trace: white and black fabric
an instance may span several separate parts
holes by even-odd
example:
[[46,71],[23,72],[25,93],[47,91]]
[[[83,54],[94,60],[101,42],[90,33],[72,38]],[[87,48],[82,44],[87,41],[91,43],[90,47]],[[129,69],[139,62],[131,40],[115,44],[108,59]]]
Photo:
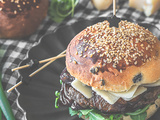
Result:
[[[97,17],[107,17],[112,16],[112,6],[107,10],[101,11],[97,11],[99,10],[95,9],[91,2],[91,0],[79,0],[79,4],[77,6],[73,17],[67,17],[61,24],[53,22],[48,15],[46,18],[39,27],[37,31],[32,35],[24,39],[15,40],[11,39],[0,39],[0,49],[5,51],[5,56],[2,58],[0,58],[1,59],[0,63],[0,67],[2,70],[2,84],[5,91],[6,91],[11,87],[16,84],[16,83],[20,78],[18,71],[12,72],[11,69],[17,67],[20,63],[20,62],[24,60],[27,55],[27,53],[32,47],[32,46],[36,45],[41,37],[47,33],[50,33],[54,31],[58,26],[62,25],[71,24],[79,20],[84,19],[91,19]],[[145,14],[134,9],[129,7],[128,2],[129,1],[123,0],[119,0],[118,6],[119,8],[116,13],[117,17],[124,18],[129,18],[139,22],[147,22],[156,25],[160,30],[160,10],[151,16],[146,18]],[[8,93],[6,92],[9,101],[16,119],[17,120],[24,120],[24,112],[17,104],[17,99],[18,95],[17,91],[13,90],[12,92]]]

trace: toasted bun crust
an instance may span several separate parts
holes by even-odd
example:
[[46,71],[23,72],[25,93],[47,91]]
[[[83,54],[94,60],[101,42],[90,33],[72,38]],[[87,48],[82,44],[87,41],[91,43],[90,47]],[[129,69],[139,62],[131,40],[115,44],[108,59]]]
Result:
[[49,1],[47,0],[24,0],[26,1],[18,0],[0,0],[0,38],[20,38],[28,36],[34,32],[35,32],[38,27],[44,18],[46,17],[48,9],[48,5]]
[[101,90],[105,90],[117,92],[125,91],[130,89],[134,85],[139,85],[143,84],[156,82],[160,77],[160,54],[159,56],[160,48],[160,43],[156,37],[148,30],[136,24],[125,21],[121,21],[119,24],[119,28],[110,28],[108,21],[104,21],[96,24],[87,28],[79,33],[78,35],[74,37],[70,43],[67,48],[66,57],[66,65],[67,69],[71,75],[78,79],[85,84]]

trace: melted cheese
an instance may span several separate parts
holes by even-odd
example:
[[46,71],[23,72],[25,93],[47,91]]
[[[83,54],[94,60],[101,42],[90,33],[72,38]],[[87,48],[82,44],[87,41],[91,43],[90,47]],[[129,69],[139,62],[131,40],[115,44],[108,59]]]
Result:
[[114,92],[109,92],[112,94],[119,97],[124,98],[129,98],[133,97],[133,96],[136,91],[138,87],[139,86],[132,86],[134,87],[130,87],[132,88],[128,90],[129,91],[116,93]]
[[91,98],[92,96],[92,89],[89,87],[85,85],[81,82],[79,80],[75,79],[71,84],[73,88],[80,92],[81,93],[87,98]]
[[[74,89],[75,89],[81,93],[87,98],[91,98],[92,96],[92,90],[94,91],[104,99],[110,104],[114,104],[119,98],[123,98],[124,100],[129,101],[141,94],[145,92],[146,90],[147,92],[147,88],[146,88],[142,86],[138,87],[140,86],[135,86],[131,87],[131,89],[125,92],[116,93],[114,92],[107,91],[101,90],[94,88],[91,89],[91,87],[88,87],[88,86],[84,84],[80,81],[76,79],[71,83],[71,84]],[[157,82],[150,84],[145,85],[143,86],[148,86],[152,87],[153,85],[153,87],[156,86],[160,86],[160,80],[157,81]]]
[[147,92],[147,88],[143,87],[138,87],[138,88],[134,94],[131,98],[122,98],[126,101],[129,101],[141,94],[145,92],[146,90]]
[[94,91],[104,99],[110,104],[114,104],[120,97],[115,96],[107,91],[96,89],[97,88],[92,88],[93,90]]

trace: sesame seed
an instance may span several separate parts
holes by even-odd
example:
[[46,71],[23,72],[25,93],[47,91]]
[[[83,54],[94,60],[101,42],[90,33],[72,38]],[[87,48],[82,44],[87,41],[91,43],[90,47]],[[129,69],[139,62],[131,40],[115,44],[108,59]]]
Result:
[[135,61],[134,64],[137,65],[137,61]]
[[[134,66],[141,65],[146,61],[150,61],[151,59],[148,54],[149,52],[153,51],[154,47],[155,47],[155,43],[157,39],[149,30],[145,29],[145,28],[133,23],[125,21],[120,21],[119,24],[119,28],[111,27],[110,29],[108,20],[103,22],[100,22],[91,26],[87,27],[85,30],[85,34],[78,39],[79,40],[83,40],[79,42],[82,42],[81,47],[84,48],[83,53],[81,50],[81,54],[86,54],[82,57],[84,57],[88,54],[90,58],[92,58],[94,54],[98,55],[102,61],[101,65],[105,66],[107,62],[108,63],[111,63],[113,68],[115,68],[120,67],[120,69],[123,69],[119,66],[121,62],[119,61],[124,61],[128,67],[130,65],[136,65]],[[137,62],[138,57],[142,57],[144,59],[139,62],[139,59]]]
[[74,64],[77,64],[77,61],[74,60],[74,62],[73,60]]
[[33,7],[34,8],[39,8],[39,4],[40,0],[0,0],[0,3],[2,3],[2,7],[0,9],[1,12],[2,10],[6,12],[9,12],[15,15],[16,15],[21,12],[25,10],[29,10]]
[[85,58],[88,56],[86,55],[82,56]]
[[17,14],[17,11],[15,9],[14,14]]
[[39,6],[36,6],[36,8],[39,8]]

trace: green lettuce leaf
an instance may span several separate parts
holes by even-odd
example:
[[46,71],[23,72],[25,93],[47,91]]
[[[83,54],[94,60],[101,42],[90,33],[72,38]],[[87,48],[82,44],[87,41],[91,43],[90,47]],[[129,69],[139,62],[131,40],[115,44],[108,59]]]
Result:
[[[71,115],[72,116],[73,116],[78,114],[80,118],[83,114],[85,117],[85,118],[89,118],[89,120],[120,120],[122,118],[122,114],[114,114],[109,116],[109,118],[105,118],[102,114],[99,113],[99,111],[93,109],[79,110],[73,110],[70,108],[69,107],[69,112]],[[126,116],[130,115],[131,119],[134,120],[145,120],[147,116],[146,110],[151,106],[149,105],[148,105],[142,109],[139,109],[134,112],[127,113],[125,114]]]
[[159,100],[160,98],[160,93],[158,96]]
[[80,117],[83,115],[86,117],[84,118],[89,118],[89,120],[120,120],[121,117],[122,119],[122,115],[118,114],[114,115],[112,115],[107,119],[103,116],[97,111],[93,109],[79,110],[73,110],[70,108],[69,107],[69,112],[71,116],[73,116],[79,114],[79,118]]
[[150,106],[150,104],[148,105],[142,109],[139,109],[134,112],[126,113],[126,115],[131,115],[132,116],[139,115],[145,112],[146,112],[146,111]]
[[[59,91],[55,91],[55,97],[56,95],[55,104],[55,108],[59,108],[58,103],[58,101],[60,97],[60,92]],[[60,84],[62,84],[62,80],[60,80]]]
[[151,106],[149,105],[148,105],[142,109],[138,109],[138,110],[134,112],[126,113],[126,115],[130,115],[131,119],[134,120],[145,120],[147,116],[147,112],[145,111]]
[[145,120],[147,116],[147,114],[148,113],[144,112],[138,115],[132,115],[130,116],[132,120]]
[[122,118],[122,114],[113,114],[115,115],[110,115],[109,118],[105,119],[108,120],[120,120]]
[[[94,109],[77,110],[72,110],[69,106],[69,114],[72,116],[79,114],[78,115],[80,119],[84,114],[85,118],[89,118],[89,120],[120,120],[122,117],[124,115],[120,114],[115,114],[111,115],[107,118],[106,118],[98,111]],[[134,112],[131,112],[124,114],[126,116],[130,115],[128,116],[130,116],[132,120],[145,120],[147,116],[147,112],[145,111],[151,106],[149,105],[148,105],[142,109],[139,109]],[[57,97],[55,101],[55,107],[58,108],[59,106],[57,104],[58,100],[60,96],[60,92],[56,91],[55,94]],[[60,80],[60,84],[62,84],[62,80]],[[157,97],[160,98],[160,95]]]
[[74,12],[74,10],[79,1],[80,0],[51,0],[50,6],[49,8],[49,12],[50,18],[54,21],[58,23],[61,23],[66,17],[70,15],[73,16]]
[[88,114],[95,109],[87,109],[85,110],[80,110],[80,111],[83,115],[87,115]]
[[69,106],[69,114],[72,116],[77,115],[79,112],[80,111],[72,110]]
[[97,113],[96,111],[93,111],[89,113],[89,120],[105,120],[105,119],[102,115]]

